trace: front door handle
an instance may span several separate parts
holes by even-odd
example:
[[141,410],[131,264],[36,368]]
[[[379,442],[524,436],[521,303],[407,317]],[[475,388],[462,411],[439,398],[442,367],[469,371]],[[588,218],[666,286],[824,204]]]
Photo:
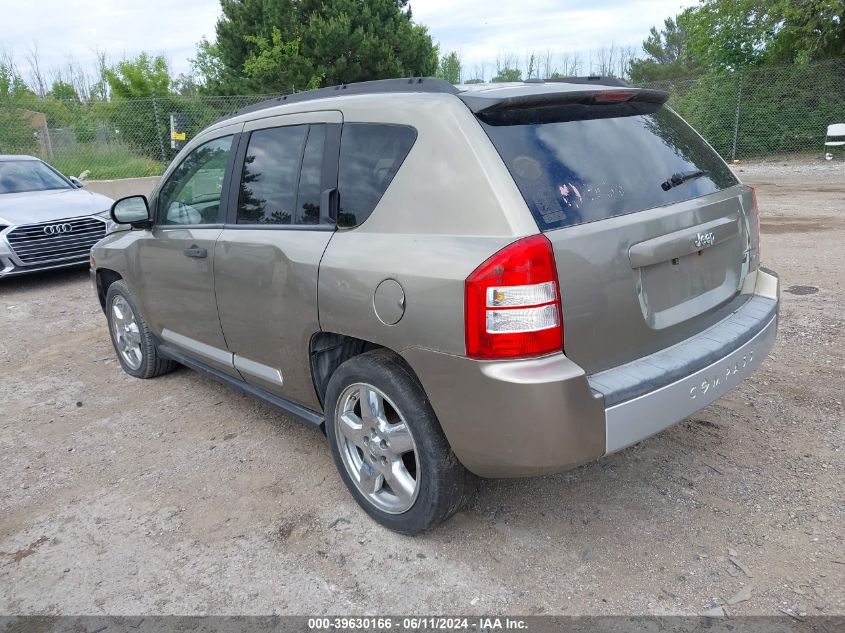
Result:
[[184,250],[183,253],[185,256],[195,258],[207,258],[207,249],[198,247],[194,245],[191,247]]

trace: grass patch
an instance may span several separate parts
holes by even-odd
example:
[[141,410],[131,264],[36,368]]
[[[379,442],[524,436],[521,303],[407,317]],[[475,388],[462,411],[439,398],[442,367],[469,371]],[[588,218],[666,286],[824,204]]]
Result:
[[79,144],[56,150],[51,164],[64,174],[71,176],[78,176],[86,170],[90,172],[85,178],[89,180],[100,180],[161,175],[165,169],[163,163],[138,154],[120,144],[94,145]]

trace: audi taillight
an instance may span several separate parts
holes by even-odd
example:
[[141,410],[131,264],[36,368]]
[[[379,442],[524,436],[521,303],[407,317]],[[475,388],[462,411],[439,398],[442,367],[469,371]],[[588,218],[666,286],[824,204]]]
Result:
[[559,286],[553,251],[550,241],[543,235],[535,235],[514,242],[493,255],[476,269],[465,281],[465,331],[467,356],[478,359],[503,359],[537,356],[563,350],[563,325]]

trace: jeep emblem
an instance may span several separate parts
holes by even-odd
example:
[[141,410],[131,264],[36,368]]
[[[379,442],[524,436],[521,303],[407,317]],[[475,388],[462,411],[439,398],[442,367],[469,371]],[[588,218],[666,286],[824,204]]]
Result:
[[696,249],[701,249],[715,245],[715,237],[713,231],[708,232],[702,233],[701,232],[697,233],[693,242]]

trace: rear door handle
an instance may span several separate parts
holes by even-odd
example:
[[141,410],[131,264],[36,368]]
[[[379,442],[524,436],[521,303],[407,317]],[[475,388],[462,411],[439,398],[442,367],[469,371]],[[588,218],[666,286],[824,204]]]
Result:
[[193,246],[188,248],[183,251],[183,254],[188,257],[197,258],[207,258],[207,249]]
[[329,188],[322,191],[321,198],[321,215],[328,218],[333,224],[337,221],[337,214],[339,203],[338,188]]

